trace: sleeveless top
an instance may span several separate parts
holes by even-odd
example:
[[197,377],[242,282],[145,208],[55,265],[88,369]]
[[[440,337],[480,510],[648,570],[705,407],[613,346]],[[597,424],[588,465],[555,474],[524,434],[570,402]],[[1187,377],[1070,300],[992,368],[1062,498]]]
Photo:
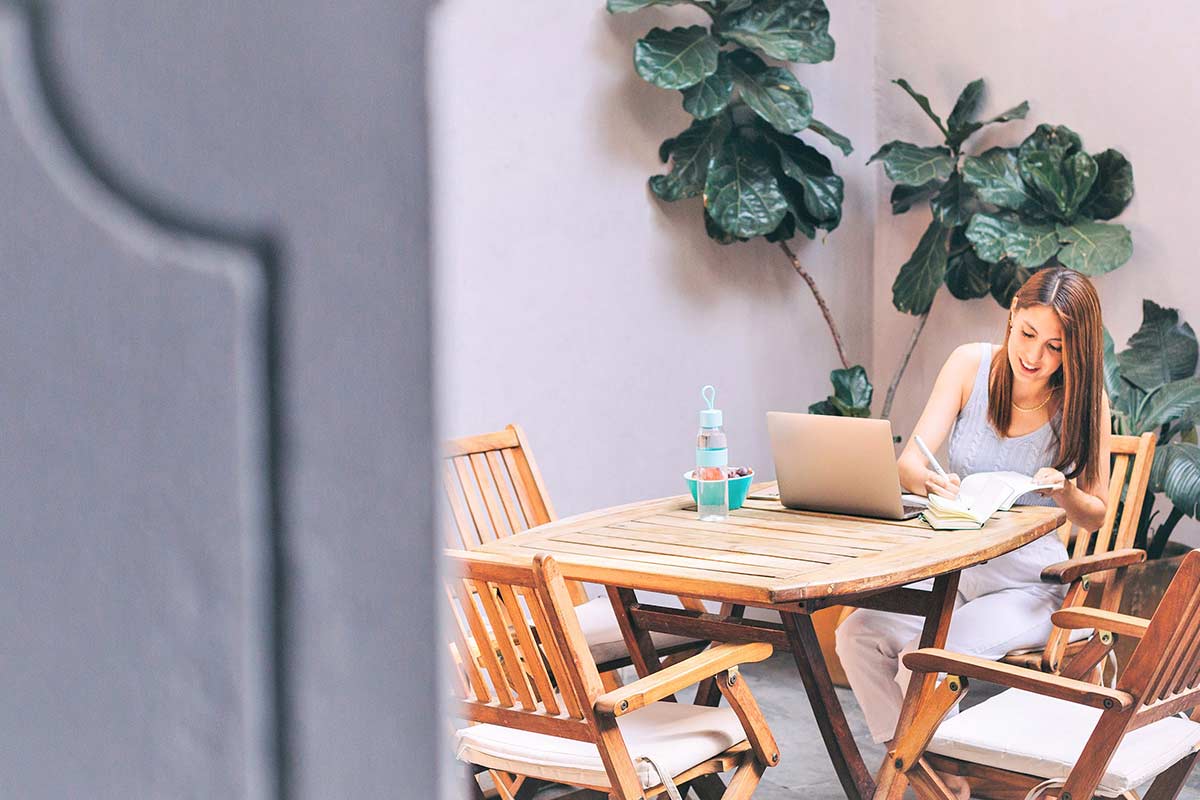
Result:
[[[991,343],[979,343],[981,361],[968,401],[960,411],[951,430],[948,446],[949,470],[961,477],[980,472],[993,471],[1012,471],[1031,476],[1040,468],[1054,465],[1057,457],[1062,418],[1061,406],[1051,420],[1036,430],[1024,435],[1015,437],[1001,437],[988,419],[988,382],[992,353]],[[1054,500],[1031,492],[1017,499],[1018,504],[1054,506]]]

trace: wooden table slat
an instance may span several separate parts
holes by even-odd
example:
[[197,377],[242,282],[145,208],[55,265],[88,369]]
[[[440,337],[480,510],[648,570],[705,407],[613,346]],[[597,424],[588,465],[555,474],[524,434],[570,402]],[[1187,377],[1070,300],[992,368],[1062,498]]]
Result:
[[652,528],[630,528],[614,526],[602,529],[592,529],[580,534],[561,533],[555,535],[554,541],[572,541],[578,543],[596,544],[598,538],[606,545],[687,556],[705,560],[726,561],[777,568],[782,564],[795,561],[795,567],[801,569],[820,566],[831,563],[831,557],[822,553],[806,558],[803,554],[766,552],[746,549],[716,541],[688,542],[686,534],[680,537],[679,533]]
[[657,515],[643,519],[621,523],[611,523],[607,528],[670,528],[687,531],[694,540],[703,536],[707,540],[714,534],[722,534],[720,541],[745,542],[749,545],[774,543],[770,546],[789,551],[809,549],[815,553],[825,553],[851,557],[856,557],[892,548],[896,543],[858,541],[848,542],[831,536],[792,531],[779,531],[732,523],[703,522],[697,519],[667,515]]

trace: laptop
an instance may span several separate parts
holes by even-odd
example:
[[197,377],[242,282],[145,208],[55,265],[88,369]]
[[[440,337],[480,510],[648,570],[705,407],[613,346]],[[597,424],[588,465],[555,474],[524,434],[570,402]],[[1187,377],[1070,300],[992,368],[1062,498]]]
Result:
[[903,503],[890,424],[889,420],[827,416],[799,413],[767,412],[767,423],[781,502],[787,508],[840,513],[896,520],[910,519],[918,515],[925,506]]

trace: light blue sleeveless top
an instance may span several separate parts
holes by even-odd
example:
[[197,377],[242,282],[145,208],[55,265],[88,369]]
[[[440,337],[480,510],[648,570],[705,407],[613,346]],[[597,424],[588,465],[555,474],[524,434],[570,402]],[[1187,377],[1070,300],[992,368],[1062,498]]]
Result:
[[[950,471],[962,477],[979,472],[1009,470],[1032,476],[1040,467],[1053,467],[1057,457],[1062,415],[1061,407],[1052,419],[1040,428],[1026,435],[1014,437],[1001,437],[988,420],[988,381],[993,347],[987,342],[978,344],[981,355],[980,365],[968,401],[958,414],[950,435],[948,450]],[[1056,504],[1051,498],[1028,492],[1017,500],[1018,504],[1051,506]]]

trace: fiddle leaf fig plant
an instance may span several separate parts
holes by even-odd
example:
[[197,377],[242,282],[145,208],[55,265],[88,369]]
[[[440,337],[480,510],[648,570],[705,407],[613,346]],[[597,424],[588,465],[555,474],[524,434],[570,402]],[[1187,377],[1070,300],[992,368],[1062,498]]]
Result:
[[[1200,453],[1195,425],[1200,419],[1200,378],[1196,377],[1198,358],[1197,337],[1189,324],[1180,321],[1177,309],[1160,307],[1151,300],[1143,300],[1143,324],[1129,340],[1126,349],[1117,354],[1111,336],[1105,330],[1104,377],[1111,408],[1113,433],[1127,435],[1156,434],[1156,448],[1151,471],[1148,502],[1144,504],[1138,546],[1146,548],[1149,558],[1160,558],[1174,529],[1183,516],[1200,517]],[[1153,501],[1158,494],[1166,494],[1173,507],[1167,518],[1151,535],[1149,531]]]
[[[670,169],[649,179],[649,187],[656,197],[668,203],[700,196],[704,231],[723,246],[760,237],[778,244],[812,291],[828,325],[843,368],[833,373],[834,393],[821,407],[828,413],[860,415],[870,401],[870,383],[862,367],[851,367],[834,321],[822,294],[788,243],[799,234],[810,239],[836,229],[842,220],[844,185],[828,157],[813,145],[818,139],[849,156],[853,149],[849,139],[814,117],[814,98],[786,65],[823,63],[834,58],[835,44],[828,31],[830,16],[824,0],[607,0],[609,13],[627,13],[654,6],[688,5],[705,11],[712,24],[651,30],[633,47],[636,74],[657,87],[679,92],[679,102],[692,119],[687,128],[662,143],[658,156]],[[853,380],[836,376],[853,372]]]
[[1030,105],[1024,101],[991,118],[978,119],[985,87],[981,78],[963,88],[945,121],[935,113],[930,102],[902,78],[894,82],[911,97],[939,131],[941,143],[925,146],[899,141],[886,142],[867,162],[880,161],[888,178],[895,183],[891,196],[893,214],[903,214],[920,204],[928,203],[932,219],[908,260],[900,268],[892,287],[895,309],[921,317],[887,391],[882,416],[889,416],[895,393],[936,296],[943,284],[956,299],[967,300],[990,296],[1006,308],[1019,287],[1039,268],[1059,264],[1093,276],[1123,265],[1132,254],[1132,235],[1123,225],[1107,222],[1124,211],[1134,192],[1132,168],[1125,156],[1113,149],[1092,155],[1085,152],[1079,136],[1064,126],[1039,125],[1017,148],[994,147],[979,155],[966,155],[964,147],[972,135],[987,126],[1026,118]]

